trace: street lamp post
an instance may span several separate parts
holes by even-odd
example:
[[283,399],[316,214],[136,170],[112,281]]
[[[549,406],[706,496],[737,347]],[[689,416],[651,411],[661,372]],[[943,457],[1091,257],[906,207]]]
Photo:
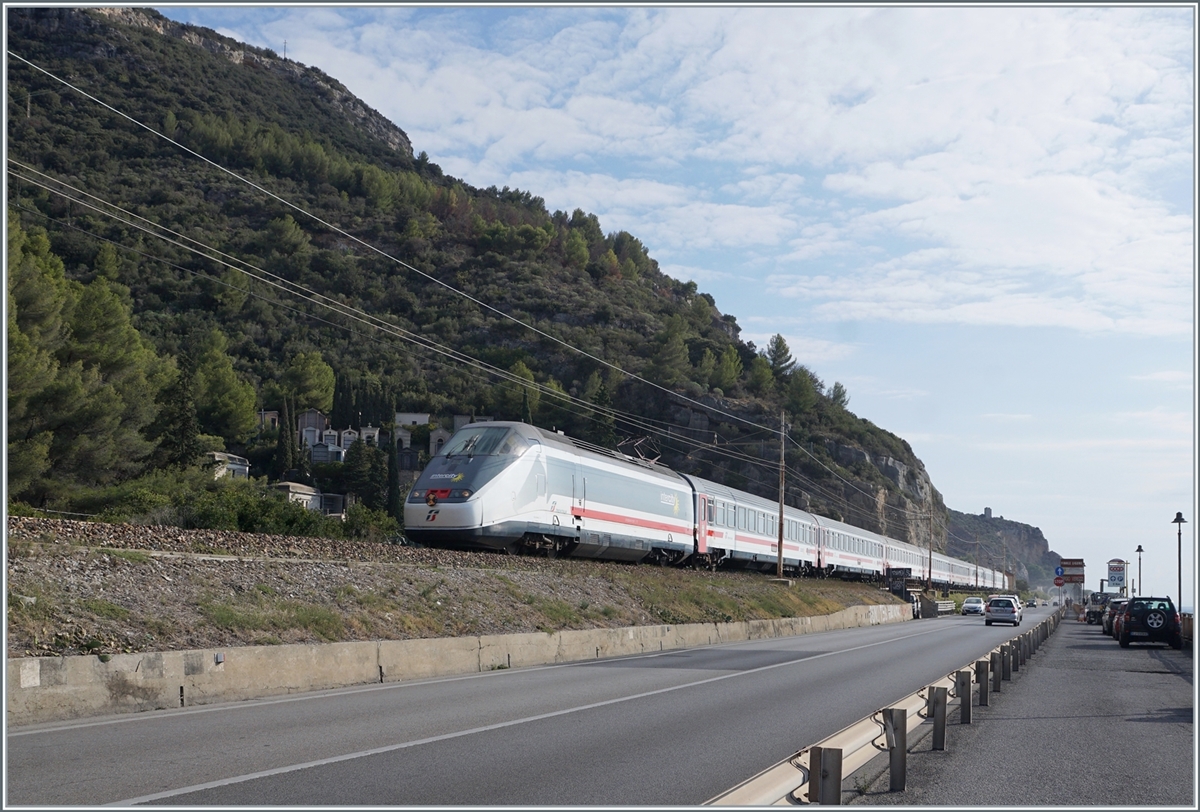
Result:
[[1137,594],[1139,597],[1143,588],[1142,579],[1142,569],[1141,565],[1143,549],[1140,543],[1135,551],[1138,555],[1139,571],[1136,588]]
[[1181,551],[1182,547],[1182,524],[1186,522],[1181,512],[1177,512],[1175,519],[1171,522],[1177,524],[1177,545],[1178,575],[1177,592],[1179,603],[1179,611],[1182,611],[1182,555]]

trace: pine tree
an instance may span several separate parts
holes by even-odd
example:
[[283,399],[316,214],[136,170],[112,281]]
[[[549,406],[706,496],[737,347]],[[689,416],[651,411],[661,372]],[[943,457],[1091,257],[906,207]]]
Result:
[[197,414],[194,394],[195,386],[195,361],[185,353],[179,359],[179,372],[175,382],[164,391],[160,401],[162,409],[158,420],[161,452],[164,466],[182,469],[189,467],[196,462],[202,451],[200,440],[200,424]]
[[597,407],[595,427],[593,431],[594,442],[606,448],[615,449],[617,440],[612,413],[612,401],[606,385],[601,383],[594,402]]
[[742,375],[743,367],[742,362],[734,346],[728,346],[722,354],[711,377],[711,385],[727,392],[736,385]]
[[777,379],[790,375],[796,365],[786,341],[781,334],[776,334],[770,339],[766,351],[766,356],[772,372]]
[[748,377],[747,385],[754,394],[761,396],[766,396],[773,390],[775,381],[769,361],[763,355],[757,355],[752,363]]

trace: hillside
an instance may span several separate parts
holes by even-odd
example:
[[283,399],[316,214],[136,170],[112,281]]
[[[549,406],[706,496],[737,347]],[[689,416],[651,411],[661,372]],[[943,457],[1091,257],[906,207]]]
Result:
[[[549,212],[533,191],[476,187],[444,174],[399,128],[355,98],[332,76],[204,29],[179,25],[148,9],[9,9],[8,78],[10,212],[30,239],[19,255],[43,270],[9,277],[16,326],[31,347],[10,420],[10,460],[46,454],[9,495],[37,508],[87,513],[115,507],[115,488],[212,447],[249,456],[259,476],[343,476],[343,472],[290,471],[273,437],[258,430],[258,410],[321,408],[339,425],[387,425],[394,410],[526,419],[599,444],[641,449],[672,467],[774,498],[779,440],[768,431],[786,410],[790,427],[788,503],[923,545],[928,544],[932,511],[934,547],[945,550],[948,511],[907,442],[848,411],[840,384],[828,386],[781,342],[762,349],[741,340],[737,319],[694,285],[665,276],[638,237],[626,232],[605,233],[598,218],[581,210]],[[90,300],[101,300],[113,325],[126,308],[130,351],[119,361],[129,383],[103,389],[116,399],[61,415],[35,407],[51,401],[41,369],[52,362],[60,377],[81,358],[84,389],[90,362],[105,382],[104,361],[79,328]],[[83,436],[77,426],[98,412],[122,425],[121,441]],[[164,498],[161,486],[153,499],[121,494],[121,518],[145,520]],[[372,509],[389,510],[385,465],[364,476]],[[111,445],[104,467],[94,464],[104,443]]]

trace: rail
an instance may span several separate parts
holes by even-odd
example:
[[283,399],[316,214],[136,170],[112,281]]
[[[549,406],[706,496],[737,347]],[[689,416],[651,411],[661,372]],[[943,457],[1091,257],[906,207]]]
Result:
[[945,749],[945,721],[951,705],[958,707],[963,724],[970,722],[974,685],[978,685],[979,705],[987,705],[989,690],[999,692],[1002,680],[1008,680],[1055,630],[1066,612],[1065,606],[1040,623],[991,650],[987,655],[933,682],[777,764],[706,802],[706,805],[745,805],[840,804],[842,779],[886,752],[889,756],[890,786],[893,792],[904,789],[908,735],[924,725],[933,726],[933,750]]
[[1181,638],[1190,645],[1194,639],[1193,634],[1194,615],[1190,613],[1184,613],[1180,615],[1181,621]]

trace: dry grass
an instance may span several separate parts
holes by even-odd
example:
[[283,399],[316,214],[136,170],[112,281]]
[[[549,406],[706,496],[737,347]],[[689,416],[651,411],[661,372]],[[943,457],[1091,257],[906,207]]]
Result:
[[84,546],[62,538],[56,543],[39,540],[8,544],[8,656],[107,653],[307,642],[419,638],[646,625],[738,621],[828,614],[853,605],[893,603],[895,599],[875,585],[805,578],[788,587],[753,573],[693,571],[581,561],[519,560],[497,556],[439,554],[439,565],[243,557],[214,560],[190,554]]

